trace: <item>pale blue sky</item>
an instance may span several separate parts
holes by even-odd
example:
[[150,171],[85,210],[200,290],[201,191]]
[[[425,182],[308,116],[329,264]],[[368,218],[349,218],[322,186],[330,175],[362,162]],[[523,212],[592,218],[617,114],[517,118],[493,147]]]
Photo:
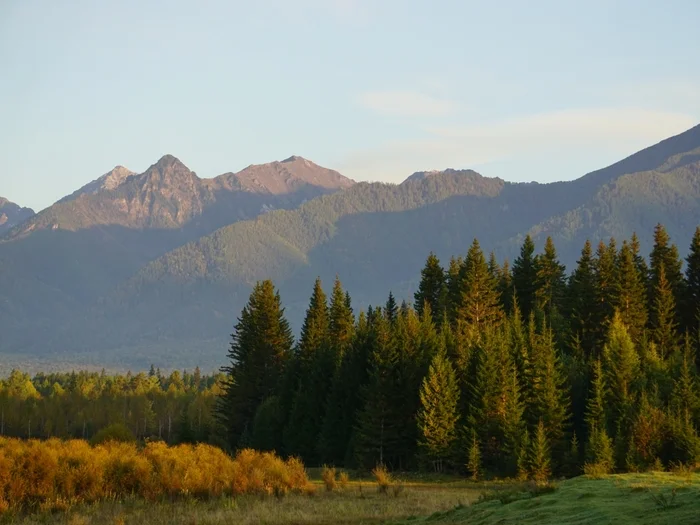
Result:
[[400,181],[416,170],[473,167],[483,174],[511,180],[549,181],[575,178],[700,122],[700,3],[696,0],[477,1],[341,0],[155,1],[1,0],[0,15],[0,195],[39,210],[120,163],[140,173],[165,153],[172,153],[204,178],[297,154],[359,180]]

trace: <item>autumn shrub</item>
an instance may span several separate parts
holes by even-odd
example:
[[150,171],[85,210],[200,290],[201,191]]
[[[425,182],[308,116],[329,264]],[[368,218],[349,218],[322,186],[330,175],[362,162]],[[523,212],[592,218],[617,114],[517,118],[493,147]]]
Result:
[[90,442],[93,445],[98,445],[113,441],[129,443],[134,443],[136,439],[131,430],[121,423],[115,423],[99,430],[93,437]]
[[336,469],[333,467],[329,467],[325,464],[322,469],[321,476],[324,484],[327,491],[333,491],[337,489],[338,485],[336,478]]
[[350,481],[349,475],[347,472],[343,471],[339,473],[338,482],[339,484],[342,489],[346,489],[349,484],[349,479]]
[[29,511],[34,510],[45,511],[68,510],[76,503],[89,503],[106,498],[141,497],[151,500],[191,497],[199,499],[239,494],[261,494],[282,497],[291,491],[309,494],[313,491],[302,462],[294,457],[286,461],[271,453],[242,450],[234,459],[218,448],[203,444],[193,445],[185,444],[171,447],[162,442],[149,442],[140,448],[134,443],[109,440],[95,447],[82,440],[61,441],[57,439],[45,441],[0,438],[0,514],[9,510]]
[[377,484],[378,491],[383,494],[387,494],[391,484],[391,477],[388,471],[384,465],[380,464],[375,467],[372,472],[375,477]]

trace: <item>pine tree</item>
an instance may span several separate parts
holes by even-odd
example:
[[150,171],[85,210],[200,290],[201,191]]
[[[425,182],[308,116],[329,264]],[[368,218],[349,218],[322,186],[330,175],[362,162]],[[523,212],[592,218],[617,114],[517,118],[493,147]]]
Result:
[[299,368],[299,378],[290,413],[284,433],[285,450],[287,454],[300,456],[307,464],[316,462],[317,439],[322,425],[325,407],[323,403],[327,398],[330,388],[330,383],[334,369],[334,363],[330,348],[330,321],[327,301],[320,279],[316,279],[309,306],[302,326],[300,338],[295,357]]
[[[684,281],[682,271],[682,262],[679,256],[677,246],[674,244],[669,245],[670,238],[663,225],[657,224],[654,231],[654,245],[650,255],[651,271],[650,287],[649,290],[650,296],[649,300],[650,304],[654,304],[654,298],[660,285],[661,277],[661,269],[663,268],[666,280],[672,292],[675,306],[679,309],[677,310],[678,319],[682,318],[680,308],[683,304],[684,296]],[[652,326],[655,322],[655,318],[652,314]]]
[[551,468],[551,454],[549,442],[544,422],[540,420],[538,424],[534,438],[531,443],[529,458],[530,474],[533,480],[539,483],[543,483],[547,481],[552,473]]
[[515,289],[517,300],[521,310],[523,317],[527,319],[535,306],[535,296],[536,270],[534,251],[535,253],[535,245],[530,235],[528,233],[521,248],[519,257],[515,259],[512,270],[513,276],[513,284]]
[[681,364],[678,374],[674,381],[671,399],[671,404],[676,413],[683,415],[687,414],[694,420],[700,419],[700,389],[698,385],[697,376],[695,352],[688,335],[686,335]]
[[428,303],[433,314],[441,318],[441,312],[443,308],[442,299],[443,289],[446,283],[445,274],[438,258],[431,252],[424,267],[421,271],[421,280],[419,284],[418,290],[414,295],[415,303],[414,307],[419,316],[422,315],[424,304]]
[[614,304],[633,341],[638,342],[641,338],[647,322],[646,297],[646,290],[637,266],[632,248],[624,241],[617,260],[617,269],[618,277],[615,284],[616,290]]
[[630,411],[637,389],[635,384],[640,374],[640,364],[638,355],[628,331],[617,312],[611,321],[605,346],[603,350],[606,374],[605,381],[609,386],[610,400],[609,404],[612,420],[626,428],[629,426]]
[[419,445],[426,455],[433,463],[438,471],[442,471],[442,462],[449,457],[456,438],[456,425],[459,418],[458,409],[459,392],[454,371],[444,352],[440,351],[433,359],[427,375],[424,379],[420,391],[420,407],[417,417],[419,433]]
[[342,285],[338,277],[336,277],[331,298],[329,317],[329,333],[330,345],[332,353],[332,359],[337,368],[342,360],[344,354],[351,344],[354,331],[355,320],[350,303],[350,296],[345,292],[343,292]]
[[217,415],[226,433],[227,444],[232,448],[236,448],[243,434],[252,424],[253,418],[260,403],[275,393],[285,366],[291,354],[293,338],[288,322],[285,318],[279,294],[275,290],[271,281],[263,281],[256,284],[246,305],[243,309],[234,331],[230,350],[227,355],[231,362],[229,366],[222,368],[228,379],[217,407]]
[[497,288],[500,298],[500,302],[506,314],[511,314],[515,303],[514,297],[513,278],[508,260],[505,260],[502,266],[497,283]]
[[607,428],[607,418],[605,409],[609,394],[605,379],[602,363],[598,358],[593,365],[591,383],[591,390],[586,409],[586,423],[589,429],[595,428],[602,429]]
[[473,430],[468,453],[467,470],[470,472],[472,480],[477,480],[481,475],[481,458],[480,445],[478,440],[476,431]]
[[666,277],[665,265],[660,262],[656,270],[656,275],[654,288],[652,312],[652,335],[662,357],[667,357],[673,353],[677,347],[678,336],[677,331],[676,314],[676,304],[674,294],[670,283]]
[[547,317],[551,319],[554,312],[560,312],[565,289],[565,267],[559,262],[556,251],[551,237],[547,237],[543,253],[535,258],[535,303],[537,308],[544,312]]
[[684,321],[684,328],[692,333],[696,333],[700,324],[700,225],[695,231],[686,260],[687,264],[686,269],[686,285],[684,307],[685,312]]
[[446,308],[450,322],[453,324],[456,322],[457,314],[456,314],[458,306],[461,304],[462,290],[461,269],[464,262],[462,258],[451,257],[449,265],[446,274],[446,304]]
[[476,238],[471,246],[460,272],[460,277],[462,281],[461,294],[461,300],[457,307],[457,319],[463,321],[476,332],[482,331],[485,327],[494,325],[500,322],[503,316],[503,312],[500,304],[495,282],[491,277],[483,253]]
[[596,252],[596,257],[594,261],[596,289],[596,298],[595,325],[598,329],[597,338],[598,346],[605,338],[607,328],[614,313],[614,300],[618,286],[617,285],[617,274],[616,263],[617,253],[615,240],[612,238],[607,246],[601,241]]
[[399,310],[392,292],[390,291],[387,301],[385,305],[384,312],[387,320],[392,324],[396,321],[398,314]]
[[401,403],[399,397],[402,393],[396,390],[399,357],[388,319],[380,309],[375,309],[371,325],[371,351],[369,359],[369,375],[368,382],[362,393],[363,407],[358,416],[356,424],[357,444],[356,452],[359,463],[367,468],[377,464],[390,465],[398,463],[398,458],[392,454],[402,431],[402,417],[394,408]]
[[489,255],[488,264],[487,262],[488,271],[492,279],[497,283],[499,279],[501,269],[499,265],[496,257],[495,252],[491,251]]
[[576,267],[569,281],[568,292],[567,311],[569,315],[571,331],[578,339],[585,356],[591,356],[595,347],[597,334],[597,318],[596,314],[597,308],[596,281],[594,264],[591,243],[587,239]]

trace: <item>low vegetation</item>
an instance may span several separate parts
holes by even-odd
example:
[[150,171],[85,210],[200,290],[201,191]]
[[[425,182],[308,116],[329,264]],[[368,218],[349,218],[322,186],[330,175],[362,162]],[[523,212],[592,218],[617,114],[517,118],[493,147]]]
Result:
[[94,447],[82,440],[63,441],[55,439],[44,441],[1,438],[0,443],[0,513],[20,513],[42,511],[67,510],[79,504],[88,504],[104,500],[115,501],[136,497],[150,502],[186,499],[204,500],[241,495],[274,495],[281,498],[291,492],[312,494],[316,487],[309,483],[303,464],[295,458],[283,460],[271,453],[262,453],[247,449],[242,450],[233,458],[217,448],[205,444],[169,446],[162,442],[150,442],[140,449],[133,443],[110,441]]

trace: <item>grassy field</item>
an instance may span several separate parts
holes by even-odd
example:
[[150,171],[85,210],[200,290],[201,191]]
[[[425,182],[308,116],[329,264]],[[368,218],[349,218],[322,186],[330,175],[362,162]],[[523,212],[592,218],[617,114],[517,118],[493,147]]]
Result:
[[506,483],[475,483],[463,480],[415,479],[392,485],[384,495],[378,492],[376,483],[368,480],[350,482],[344,489],[328,493],[320,481],[315,481],[318,491],[312,496],[291,494],[283,498],[249,496],[211,500],[207,502],[187,501],[151,504],[139,499],[101,503],[76,507],[64,513],[39,514],[23,517],[5,517],[4,523],[89,524],[225,524],[358,524],[390,523],[406,525],[429,524],[486,524],[505,523],[560,524],[564,523],[589,524],[627,523],[634,524],[700,524],[700,474],[681,476],[665,473],[641,474],[613,476],[597,480],[581,477],[559,483],[555,489],[535,490],[529,485]]
[[539,495],[514,492],[510,490],[494,490],[485,497],[486,501],[422,518],[405,520],[400,523],[415,525],[435,523],[444,524],[536,524],[540,525],[557,524],[638,524],[663,525],[700,524],[700,475],[696,474],[682,476],[666,473],[649,473],[612,476],[597,480],[580,477],[560,483],[554,491]]

